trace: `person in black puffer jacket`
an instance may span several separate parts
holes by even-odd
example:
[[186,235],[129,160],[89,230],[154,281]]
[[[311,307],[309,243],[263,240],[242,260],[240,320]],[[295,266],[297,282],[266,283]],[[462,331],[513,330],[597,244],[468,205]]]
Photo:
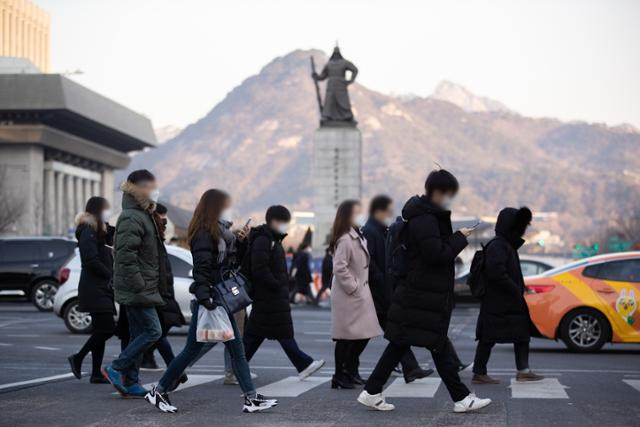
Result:
[[516,381],[534,381],[543,380],[542,376],[531,372],[528,361],[530,334],[530,319],[528,307],[524,297],[524,282],[517,250],[525,243],[522,238],[532,218],[532,213],[527,207],[515,208],[507,207],[499,213],[495,227],[496,237],[487,244],[485,250],[484,271],[486,290],[481,302],[481,307],[476,329],[477,348],[474,362],[472,382],[478,384],[496,384],[500,381],[487,375],[487,365],[493,346],[497,343],[513,343],[517,369]]
[[72,372],[79,380],[81,376],[81,368],[84,357],[90,352],[92,353],[92,371],[90,379],[90,383],[109,383],[103,377],[100,371],[105,349],[105,342],[114,335],[115,327],[114,318],[115,310],[112,284],[113,268],[113,256],[111,246],[113,242],[114,227],[108,225],[107,221],[110,215],[110,207],[108,201],[101,197],[92,197],[87,202],[84,212],[77,215],[76,220],[76,237],[78,244],[82,268],[78,288],[78,307],[79,311],[90,313],[93,327],[91,335],[79,352],[68,357]]
[[233,330],[233,338],[224,342],[225,347],[229,350],[232,361],[233,371],[244,394],[243,412],[253,412],[265,410],[277,405],[277,399],[267,399],[256,392],[252,379],[239,330],[233,315],[225,311],[224,306],[217,296],[214,286],[222,280],[225,269],[238,267],[246,248],[246,242],[249,230],[248,224],[237,232],[232,232],[231,198],[226,192],[215,189],[209,189],[201,196],[188,229],[188,239],[193,259],[193,281],[189,291],[196,297],[191,306],[192,315],[185,347],[172,361],[158,383],[144,398],[162,412],[176,412],[177,408],[170,403],[167,393],[175,388],[178,380],[186,368],[193,363],[209,348],[216,343],[205,343],[197,340],[198,313],[202,310],[215,310],[221,305],[222,312],[226,314]]
[[266,213],[266,224],[254,228],[250,235],[249,253],[246,258],[245,269],[250,272],[252,286],[251,295],[253,300],[252,309],[244,338],[244,344],[247,358],[249,362],[265,339],[273,339],[278,341],[287,356],[299,373],[300,378],[303,379],[314,373],[324,365],[324,360],[315,361],[298,347],[294,334],[288,290],[288,278],[285,254],[282,241],[286,236],[287,228],[291,218],[291,214],[286,207],[278,205],[269,207]]
[[459,185],[455,177],[446,170],[437,170],[430,173],[425,183],[425,195],[412,197],[404,206],[402,214],[407,223],[401,235],[406,247],[407,274],[397,284],[389,311],[385,336],[390,342],[383,353],[358,400],[362,404],[378,410],[392,410],[394,406],[386,402],[381,392],[392,371],[411,346],[421,346],[430,350],[437,370],[454,402],[454,412],[465,412],[477,410],[491,403],[491,399],[479,399],[461,382],[448,341],[447,334],[453,306],[454,260],[467,245],[467,238],[474,230],[466,227],[453,233],[451,223],[449,206],[452,199],[457,193]]

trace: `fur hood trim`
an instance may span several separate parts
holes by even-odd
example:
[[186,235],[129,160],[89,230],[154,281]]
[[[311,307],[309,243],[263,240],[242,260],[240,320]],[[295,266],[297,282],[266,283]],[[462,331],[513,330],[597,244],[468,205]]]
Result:
[[139,187],[135,184],[125,180],[120,186],[121,191],[128,194],[132,196],[137,204],[144,210],[153,213],[156,207],[156,203],[155,203],[142,195]]
[[[77,214],[75,218],[75,222],[76,228],[81,225],[84,224],[89,226],[95,230],[97,230],[97,222],[94,216],[91,214],[87,212],[81,212]],[[103,227],[106,231],[106,227],[103,223]]]

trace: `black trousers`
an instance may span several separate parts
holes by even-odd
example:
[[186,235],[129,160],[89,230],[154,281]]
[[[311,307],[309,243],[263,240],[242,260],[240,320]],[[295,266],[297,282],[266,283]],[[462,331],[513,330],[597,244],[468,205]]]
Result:
[[[403,373],[405,377],[410,373],[415,370],[420,368],[419,363],[410,347],[405,353],[400,360],[401,365]],[[385,330],[387,321],[386,314],[381,312],[377,312],[379,323],[382,329]]]
[[[443,345],[440,351],[431,350],[432,357],[439,375],[444,383],[452,399],[456,402],[461,400],[470,394],[469,389],[462,383],[458,374],[457,366],[454,362],[449,345]],[[394,368],[398,363],[410,347],[405,345],[399,345],[391,342],[387,346],[367,382],[364,389],[370,394],[376,394],[381,393],[384,385],[389,378]]]
[[[473,373],[481,375],[487,375],[487,365],[491,354],[491,350],[496,343],[479,341],[478,343],[474,360]],[[525,342],[514,342],[514,349],[516,366],[518,370],[524,370],[529,368],[528,355],[529,357],[529,341]]]
[[106,341],[113,336],[116,328],[112,312],[106,312],[102,313],[91,313],[92,323],[93,329],[91,335],[77,354],[81,361],[90,351],[92,355],[92,376],[98,377],[102,376],[100,371],[104,355]]
[[350,340],[337,339],[335,342],[335,376],[339,377],[345,375],[351,376],[358,373],[359,361],[359,357],[364,350],[369,340],[370,339]]
[[[294,338],[283,338],[277,340],[285,353],[298,372],[301,372],[309,366],[313,362],[312,358],[301,350]],[[265,339],[264,337],[245,333],[243,337],[243,343],[245,348],[245,352],[248,363]]]

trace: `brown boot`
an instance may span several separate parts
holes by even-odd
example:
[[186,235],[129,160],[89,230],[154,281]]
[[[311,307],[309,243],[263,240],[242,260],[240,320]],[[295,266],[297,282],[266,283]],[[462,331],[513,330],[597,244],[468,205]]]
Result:
[[499,380],[491,377],[485,374],[486,375],[476,374],[474,372],[472,379],[472,383],[475,384],[499,384],[500,382]]
[[516,376],[516,381],[520,382],[524,382],[539,381],[544,379],[544,376],[535,373],[530,371],[526,372],[518,372]]

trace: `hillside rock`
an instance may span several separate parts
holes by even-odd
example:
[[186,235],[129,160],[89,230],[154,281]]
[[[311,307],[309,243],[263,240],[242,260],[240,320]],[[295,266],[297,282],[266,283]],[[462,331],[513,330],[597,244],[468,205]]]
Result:
[[[640,168],[640,134],[580,122],[566,123],[550,118],[529,118],[511,112],[499,103],[462,92],[464,96],[455,102],[434,97],[392,97],[355,84],[350,87],[353,108],[363,135],[363,174],[365,199],[382,192],[392,194],[399,205],[410,195],[421,192],[425,176],[438,163],[458,176],[462,187],[454,209],[459,214],[493,215],[503,206],[529,205],[534,211],[559,211],[556,231],[574,239],[595,233],[615,214],[629,208],[640,187],[637,172]],[[234,89],[205,116],[156,149],[135,155],[128,171],[145,166],[158,176],[164,198],[181,207],[193,208],[202,192],[211,187],[223,188],[232,193],[239,213],[260,215],[269,204],[280,203],[299,210],[311,210],[311,145],[313,131],[318,127],[318,114],[313,83],[309,75],[309,56],[314,54],[317,64],[323,65],[327,56],[322,52],[297,50],[274,60]]]

